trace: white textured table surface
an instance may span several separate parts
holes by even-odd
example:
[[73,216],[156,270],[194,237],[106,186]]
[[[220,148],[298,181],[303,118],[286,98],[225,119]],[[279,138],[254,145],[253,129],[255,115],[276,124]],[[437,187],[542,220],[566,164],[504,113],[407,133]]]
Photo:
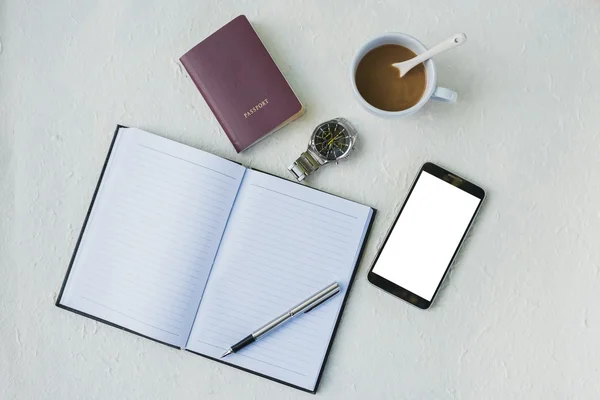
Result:
[[[286,166],[304,149],[313,126],[336,115],[348,117],[360,130],[360,146],[351,162],[321,170],[309,185],[377,207],[379,213],[350,297],[317,396],[335,398],[480,399],[597,398],[600,391],[600,157],[600,3],[594,0],[346,1],[95,1],[79,2],[59,0],[47,2],[0,1],[0,213],[0,399],[138,398],[142,399],[271,398],[308,398],[308,394],[141,338],[56,308],[54,304],[116,124],[136,126],[280,175],[287,175]],[[380,241],[421,163],[435,161],[487,188],[489,198],[434,308],[420,312],[369,285],[365,276]],[[242,155],[236,155],[201,97],[176,60],[181,54],[233,17],[246,13],[308,110],[305,116]],[[355,101],[348,80],[348,66],[358,46],[383,31],[404,31],[431,45],[459,30],[469,34],[467,45],[438,57],[439,83],[461,92],[457,105],[431,104],[414,117],[389,121],[370,116]]]

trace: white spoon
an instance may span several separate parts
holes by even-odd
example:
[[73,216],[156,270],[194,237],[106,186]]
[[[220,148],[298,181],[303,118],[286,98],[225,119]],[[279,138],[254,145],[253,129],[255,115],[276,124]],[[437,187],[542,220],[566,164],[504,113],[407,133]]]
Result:
[[463,33],[458,33],[449,38],[432,48],[420,54],[413,58],[403,62],[391,64],[398,69],[400,73],[400,77],[402,77],[408,73],[412,68],[436,55],[445,51],[462,45],[467,39],[466,35]]

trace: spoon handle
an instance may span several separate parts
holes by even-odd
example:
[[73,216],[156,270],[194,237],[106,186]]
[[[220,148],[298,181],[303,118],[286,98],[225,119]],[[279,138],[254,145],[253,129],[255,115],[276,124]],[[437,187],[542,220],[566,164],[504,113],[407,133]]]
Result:
[[467,38],[464,33],[458,33],[447,39],[443,41],[439,44],[419,55],[411,60],[416,65],[431,58],[436,55],[447,50],[454,48],[461,45],[465,42]]
[[400,77],[402,77],[417,65],[427,60],[440,53],[453,48],[459,46],[465,42],[467,38],[464,33],[458,33],[443,41],[439,44],[409,60],[399,63],[397,63],[391,65],[399,69]]

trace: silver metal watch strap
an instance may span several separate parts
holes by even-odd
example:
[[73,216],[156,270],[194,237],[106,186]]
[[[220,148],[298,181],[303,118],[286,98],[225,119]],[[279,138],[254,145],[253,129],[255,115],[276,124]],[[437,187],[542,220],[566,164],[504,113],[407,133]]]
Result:
[[293,164],[287,168],[294,174],[298,181],[301,181],[307,176],[316,170],[320,167],[320,163],[307,151],[304,151],[300,156]]

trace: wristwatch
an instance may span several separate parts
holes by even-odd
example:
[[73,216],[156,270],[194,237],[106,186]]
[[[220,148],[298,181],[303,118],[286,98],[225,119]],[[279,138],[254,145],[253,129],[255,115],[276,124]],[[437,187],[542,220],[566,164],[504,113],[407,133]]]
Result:
[[334,162],[337,164],[340,160],[347,158],[354,146],[357,137],[357,133],[350,123],[345,118],[336,118],[320,124],[314,130],[309,142],[307,150],[301,154],[299,158],[291,165],[288,168],[298,181],[301,181],[320,167],[326,164]]

